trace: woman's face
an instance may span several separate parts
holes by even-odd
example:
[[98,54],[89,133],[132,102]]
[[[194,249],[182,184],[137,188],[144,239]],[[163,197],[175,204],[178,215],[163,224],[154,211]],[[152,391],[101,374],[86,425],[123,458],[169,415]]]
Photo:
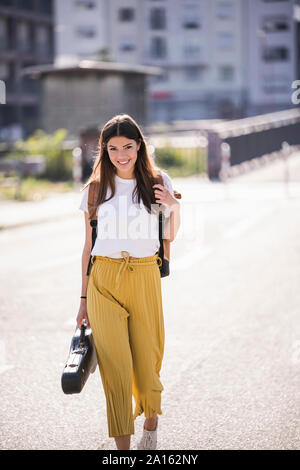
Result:
[[127,179],[131,179],[134,178],[134,166],[137,159],[137,153],[140,147],[140,143],[138,143],[133,139],[129,139],[125,137],[121,136],[117,136],[111,138],[107,143],[107,149],[109,157],[112,163],[116,168],[116,172],[119,177]]

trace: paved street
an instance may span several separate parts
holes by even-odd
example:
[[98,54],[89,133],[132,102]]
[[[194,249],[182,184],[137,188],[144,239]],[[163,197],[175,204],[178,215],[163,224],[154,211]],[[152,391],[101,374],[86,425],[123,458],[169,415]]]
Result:
[[[161,375],[163,385],[162,402],[163,415],[159,416],[158,449],[300,449],[300,153],[291,158],[292,179],[288,191],[283,183],[284,169],[276,161],[264,168],[230,180],[227,184],[206,182],[196,177],[174,180],[174,188],[182,193],[182,226],[171,249],[171,276],[162,280],[166,337],[165,352]],[[1,280],[0,303],[1,324],[0,343],[0,449],[115,449],[114,439],[108,437],[105,398],[98,370],[90,377],[81,394],[69,396],[63,394],[60,383],[61,374],[68,352],[78,310],[81,285],[81,253],[84,241],[84,227],[83,214],[78,208],[82,194],[73,193],[40,204],[40,212],[32,205],[26,222],[26,203],[22,203],[24,225],[14,228],[20,218],[6,203],[0,203],[0,226],[10,225],[7,214],[12,213],[10,227],[0,231]],[[144,417],[136,419],[131,448],[135,449],[142,432]],[[46,205],[52,217],[45,217]]]

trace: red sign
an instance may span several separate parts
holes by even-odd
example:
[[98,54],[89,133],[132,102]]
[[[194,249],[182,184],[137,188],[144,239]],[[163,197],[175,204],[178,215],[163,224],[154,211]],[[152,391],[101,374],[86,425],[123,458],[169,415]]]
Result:
[[168,99],[172,97],[172,93],[168,91],[154,91],[150,93],[150,97],[154,99]]

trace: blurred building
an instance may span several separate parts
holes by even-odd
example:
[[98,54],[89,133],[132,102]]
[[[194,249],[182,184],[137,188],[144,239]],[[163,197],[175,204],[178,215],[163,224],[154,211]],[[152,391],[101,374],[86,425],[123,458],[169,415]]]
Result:
[[164,72],[162,76],[152,80],[150,87],[149,99],[152,121],[169,122],[173,120],[191,119],[227,118],[239,116],[243,111],[243,103],[245,92],[243,61],[244,54],[243,25],[243,3],[239,0],[223,2],[213,0],[191,1],[176,0],[144,1],[129,1],[113,0],[109,5],[110,42],[112,54],[117,60],[136,61],[162,67]]
[[80,60],[86,59],[103,62],[122,63],[129,70],[131,66],[159,66],[163,72],[159,75],[153,74],[143,78],[144,90],[149,123],[179,120],[238,118],[295,107],[291,100],[293,81],[299,78],[300,21],[299,0],[0,0],[0,80],[4,80],[6,87],[6,105],[0,105],[0,139],[16,138],[31,133],[39,120],[40,80],[30,80],[30,74],[20,71],[34,65],[77,66]]
[[40,87],[40,104],[39,127],[48,133],[52,133],[59,128],[65,128],[68,132],[68,137],[76,139],[79,135],[89,131],[89,129],[96,129],[97,136],[105,123],[115,114],[128,113],[143,126],[148,125],[148,107],[146,102],[147,76],[160,74],[160,69],[152,67],[139,65],[129,65],[121,63],[87,60],[82,60],[77,63],[63,65],[53,64],[28,67],[21,72],[26,76],[38,80]]
[[249,96],[249,114],[259,114],[281,110],[293,106],[291,96],[293,91],[291,87],[293,81],[297,79],[297,57],[299,53],[297,49],[297,25],[294,19],[294,0],[249,0],[247,10],[248,40],[247,63],[248,75],[247,87]]
[[294,11],[294,19],[295,23],[296,39],[295,43],[296,45],[296,79],[300,80],[300,0],[295,0]]
[[4,81],[6,91],[5,104],[0,104],[0,140],[14,140],[26,136],[34,130],[38,114],[38,83],[29,80],[27,76],[22,77],[20,71],[25,67],[37,64],[51,63],[54,57],[53,38],[53,0],[0,0],[0,80]]
[[98,0],[94,1],[90,0],[59,0],[55,2],[55,42],[55,63],[65,65],[75,62],[82,58],[97,58],[100,60],[107,59],[108,32],[107,27],[107,0]]
[[[71,18],[66,26],[67,32],[59,37],[58,60],[65,55],[81,57],[95,55],[99,50],[113,60],[130,64],[156,65],[163,69],[163,75],[151,79],[149,90],[149,104],[151,121],[168,121],[186,119],[237,118],[291,107],[291,84],[296,78],[297,51],[295,37],[296,31],[293,15],[293,7],[296,0],[127,0],[65,0],[61,2],[57,0],[57,24],[66,22],[65,18]],[[72,32],[68,25],[72,25]]]
[[[239,0],[221,2],[214,0],[191,1],[175,0],[93,0],[65,0],[63,6],[56,0],[56,20],[59,25],[72,16],[72,33],[68,26],[66,33],[59,33],[57,42],[62,45],[55,60],[61,61],[64,56],[75,57],[84,57],[82,41],[85,45],[86,57],[94,56],[97,50],[104,50],[110,59],[131,64],[155,65],[163,69],[161,76],[150,79],[148,101],[151,121],[169,122],[178,119],[189,119],[223,117],[237,117],[244,114],[245,98],[246,93],[244,81],[246,73],[243,60],[244,54],[243,3]],[[100,22],[99,31],[105,17],[105,37],[97,35],[95,23],[98,17]],[[82,25],[91,32],[90,38],[82,40]],[[78,4],[81,9],[81,15],[77,14]]]

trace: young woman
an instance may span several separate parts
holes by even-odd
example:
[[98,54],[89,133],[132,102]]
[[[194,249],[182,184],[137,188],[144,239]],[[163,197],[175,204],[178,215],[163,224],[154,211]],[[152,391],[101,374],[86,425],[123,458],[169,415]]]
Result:
[[[157,208],[163,210],[169,223],[168,237],[172,242],[180,226],[179,203],[175,198],[170,177],[162,171],[163,185],[157,183],[159,168],[154,165],[148,154],[145,140],[137,123],[126,113],[111,118],[102,129],[99,141],[99,153],[94,163],[92,173],[84,187],[84,192],[80,207],[84,212],[85,222],[85,243],[82,255],[82,289],[80,306],[76,321],[79,328],[84,319],[92,330],[106,402],[109,437],[114,437],[118,450],[130,449],[130,437],[134,432],[134,419],[144,412],[145,420],[142,438],[137,449],[156,449],[158,414],[162,414],[161,407],[161,393],[164,389],[160,379],[160,371],[163,357],[165,336],[161,289],[160,264]],[[93,248],[88,206],[89,184],[96,179],[100,182],[97,204],[97,237]],[[86,275],[90,254],[92,263],[90,273]],[[135,400],[135,410],[132,414],[132,394]]]

